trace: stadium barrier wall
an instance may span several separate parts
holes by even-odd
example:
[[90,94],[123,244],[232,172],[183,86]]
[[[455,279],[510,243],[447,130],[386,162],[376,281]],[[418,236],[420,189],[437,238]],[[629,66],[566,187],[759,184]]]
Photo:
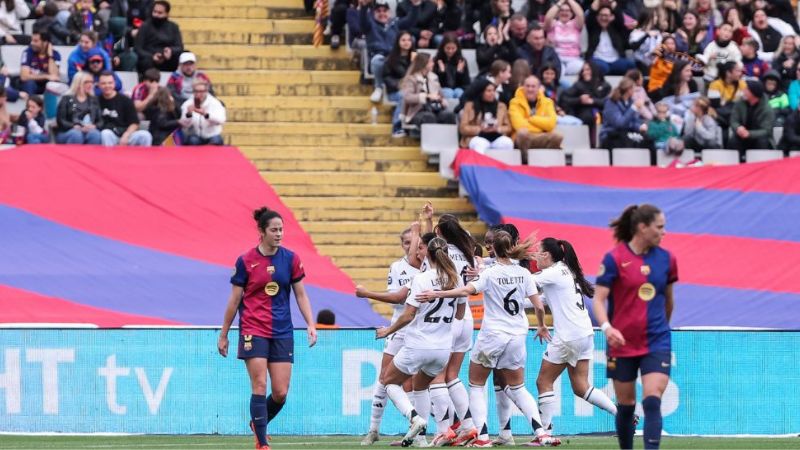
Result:
[[[232,356],[221,358],[216,351],[217,329],[128,329],[100,330],[50,329],[0,329],[0,432],[102,432],[184,434],[247,434],[249,386],[243,363],[235,359],[236,337],[231,333]],[[662,404],[665,431],[672,434],[784,434],[800,432],[800,397],[791,393],[800,380],[800,331],[676,331],[673,335],[673,375]],[[318,345],[309,350],[303,329],[295,333],[295,366],[287,405],[269,428],[269,434],[363,434],[368,427],[373,386],[378,376],[383,341],[375,341],[373,330],[320,330]],[[557,434],[608,432],[614,429],[613,418],[573,395],[565,374],[556,385],[558,404],[555,425]],[[605,374],[605,340],[598,330],[595,335],[595,359],[590,375],[595,386],[614,396]],[[527,386],[536,395],[535,381],[544,347],[532,338],[528,340]],[[386,411],[381,431],[388,434],[405,432],[407,423],[391,405]],[[490,432],[497,432],[493,392],[489,383]],[[523,417],[517,412],[512,422],[515,433],[530,433]],[[467,381],[465,362],[461,380]]]

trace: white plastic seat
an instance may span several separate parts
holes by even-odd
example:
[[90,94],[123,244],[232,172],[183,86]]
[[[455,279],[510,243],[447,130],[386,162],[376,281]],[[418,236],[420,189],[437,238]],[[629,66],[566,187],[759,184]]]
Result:
[[606,76],[605,77],[605,81],[609,83],[612,89],[616,88],[619,84],[623,78],[623,76],[608,75]]
[[761,149],[751,149],[746,151],[745,156],[745,161],[748,163],[760,162],[778,160],[783,158],[783,150]]
[[739,154],[737,150],[721,149],[703,149],[701,155],[704,164],[723,165],[739,165]]
[[18,45],[2,45],[0,48],[0,54],[4,63],[8,68],[10,76],[18,76],[21,68],[21,58],[26,46]]
[[677,159],[680,163],[686,164],[694,161],[696,157],[695,152],[691,149],[687,149],[680,155],[680,157],[676,158],[673,156],[668,156],[665,152],[661,151],[657,151],[657,166],[667,166],[673,162]]
[[509,150],[487,150],[484,156],[486,156],[509,165],[522,165],[521,156],[521,152],[516,149],[511,149]]
[[160,74],[159,85],[162,86],[166,87],[169,79],[170,79],[172,73],[170,72],[161,72]]
[[527,155],[528,166],[552,167],[565,166],[566,164],[566,155],[564,151],[559,149],[529,149]]
[[608,149],[581,149],[579,150],[575,150],[572,155],[572,166],[579,167],[604,167],[610,165],[610,157]]
[[789,157],[796,157],[800,156],[800,150],[796,150],[794,151],[790,151],[789,153]]
[[442,150],[439,154],[439,172],[440,176],[446,179],[450,180],[455,179],[455,174],[452,168],[452,164],[458,151],[458,148],[451,148]]
[[778,144],[782,138],[783,134],[783,127],[773,127],[773,138],[775,145],[779,145]]
[[563,150],[566,154],[572,154],[577,150],[591,149],[590,130],[588,125],[583,124],[581,125],[557,125],[555,131],[563,136],[562,146]]
[[7,102],[6,104],[7,112],[12,115],[18,115],[22,113],[26,108],[26,101],[20,99],[16,100],[18,101],[12,102]]
[[641,167],[650,166],[650,150],[643,148],[616,148],[612,150],[612,162],[614,166],[631,167]]
[[451,150],[455,151],[459,148],[458,131],[457,125],[451,124],[422,124],[420,131],[421,135],[421,149],[424,154],[433,155],[440,154],[444,151]]
[[477,62],[476,49],[462,49],[462,55],[466,61],[470,76],[471,79],[475,79],[479,72],[479,67]]
[[138,74],[135,72],[117,71],[119,72],[115,72],[120,79],[122,83],[122,92],[129,96],[133,90],[138,83]]

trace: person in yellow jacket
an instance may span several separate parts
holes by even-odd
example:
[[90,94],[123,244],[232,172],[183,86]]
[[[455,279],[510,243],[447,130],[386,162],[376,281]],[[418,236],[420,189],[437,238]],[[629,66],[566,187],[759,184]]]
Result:
[[554,102],[546,96],[542,90],[539,79],[532,75],[525,79],[523,85],[516,90],[514,98],[510,102],[508,115],[514,132],[513,136],[517,148],[521,149],[523,162],[527,161],[527,150],[531,148],[545,148],[560,149],[563,136],[555,131],[557,116],[555,109]]

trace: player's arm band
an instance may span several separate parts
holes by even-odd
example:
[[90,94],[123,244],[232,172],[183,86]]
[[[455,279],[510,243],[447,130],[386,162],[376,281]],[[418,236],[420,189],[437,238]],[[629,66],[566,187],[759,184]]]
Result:
[[600,328],[601,328],[601,331],[605,332],[607,329],[611,327],[611,326],[610,322],[607,321],[603,323]]

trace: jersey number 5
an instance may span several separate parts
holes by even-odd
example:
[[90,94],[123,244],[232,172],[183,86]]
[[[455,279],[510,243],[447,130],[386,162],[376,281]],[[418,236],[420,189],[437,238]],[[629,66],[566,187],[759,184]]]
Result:
[[578,302],[576,302],[576,306],[581,310],[585,310],[585,303],[583,294],[581,289],[577,282],[575,284],[576,292],[581,300]]
[[506,312],[513,316],[518,315],[520,308],[519,302],[512,298],[513,294],[517,291],[516,287],[510,291],[503,299],[503,307]]
[[439,311],[443,304],[445,300],[444,298],[437,298],[434,306],[424,317],[424,322],[433,323],[439,323],[441,319],[445,323],[451,323],[453,319],[455,312],[455,304],[457,299],[452,299],[447,303],[451,308],[451,313],[449,317],[445,316],[434,316],[435,313]]

